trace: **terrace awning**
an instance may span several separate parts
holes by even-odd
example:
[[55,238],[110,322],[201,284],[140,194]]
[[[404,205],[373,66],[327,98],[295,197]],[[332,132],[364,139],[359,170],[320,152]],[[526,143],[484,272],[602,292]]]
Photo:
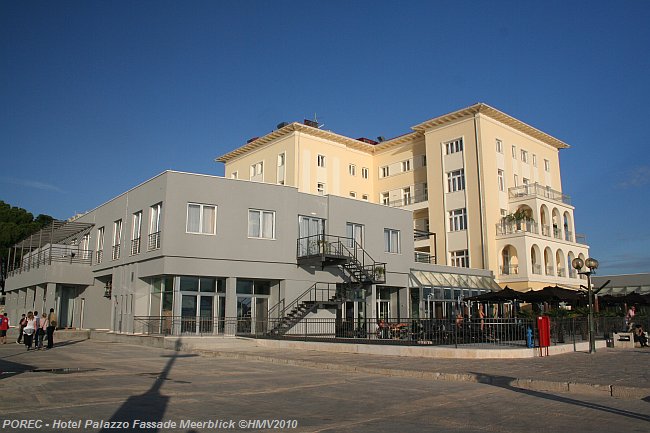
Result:
[[453,288],[457,288],[488,291],[500,291],[501,287],[496,282],[493,277],[487,276],[470,275],[428,271],[415,270],[411,270],[410,276],[412,281],[419,287],[430,287]]
[[67,221],[55,220],[37,232],[27,237],[15,244],[12,248],[18,249],[29,250],[37,249],[48,244],[61,244],[85,231],[89,230],[95,225],[92,223],[87,223],[75,221]]

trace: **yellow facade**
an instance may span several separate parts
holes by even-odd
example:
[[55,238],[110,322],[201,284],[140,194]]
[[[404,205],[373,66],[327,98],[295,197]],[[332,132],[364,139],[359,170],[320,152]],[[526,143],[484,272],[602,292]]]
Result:
[[577,257],[588,258],[588,246],[576,238],[572,205],[562,191],[558,150],[570,147],[565,143],[485,104],[476,105],[429,120],[413,127],[411,133],[380,143],[350,138],[299,123],[288,124],[216,159],[225,164],[225,177],[296,186],[299,191],[316,194],[333,194],[413,210],[414,229],[436,233],[427,240],[416,240],[415,249],[420,252],[417,260],[432,257],[440,264],[488,269],[493,271],[499,283],[520,290],[557,284],[576,288],[583,282],[570,266],[570,259]]

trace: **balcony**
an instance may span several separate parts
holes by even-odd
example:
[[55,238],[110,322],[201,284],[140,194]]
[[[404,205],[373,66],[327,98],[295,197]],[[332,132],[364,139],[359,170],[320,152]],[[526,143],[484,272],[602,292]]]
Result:
[[399,200],[390,201],[387,203],[389,207],[402,207],[411,205],[419,203],[423,203],[428,201],[428,194],[418,194],[412,195],[408,194],[410,195],[405,195]]
[[544,187],[536,183],[534,184],[523,185],[510,188],[508,191],[510,199],[531,198],[537,197],[563,203],[567,205],[571,205],[571,197],[548,187]]
[[519,274],[519,270],[518,265],[510,265],[508,266],[500,266],[500,275],[517,275]]
[[539,232],[537,223],[530,219],[526,219],[511,221],[504,220],[496,224],[496,232],[497,236],[510,235],[522,233],[527,233],[538,234]]
[[85,250],[76,245],[54,244],[56,245],[48,245],[24,255],[19,265],[9,270],[8,276],[14,276],[31,270],[53,265],[58,263],[67,264],[79,264],[88,266],[92,265],[93,259],[93,250]]
[[420,263],[424,263],[435,264],[437,263],[436,258],[436,256],[426,252],[415,251],[414,254],[414,258],[415,262]]
[[537,275],[541,275],[542,273],[542,268],[540,264],[532,264],[532,273]]

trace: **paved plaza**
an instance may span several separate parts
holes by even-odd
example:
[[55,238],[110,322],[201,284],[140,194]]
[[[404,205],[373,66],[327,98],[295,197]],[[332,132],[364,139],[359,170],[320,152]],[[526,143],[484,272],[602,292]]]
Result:
[[[248,342],[225,343],[219,347],[192,353],[90,339],[63,341],[51,351],[29,351],[15,343],[0,346],[0,431],[64,431],[105,432],[129,431],[192,432],[242,431],[351,432],[448,432],[609,431],[646,432],[650,427],[650,394],[611,396],[598,388],[618,384],[646,391],[649,387],[647,369],[650,351],[603,349],[596,354],[574,353],[546,358],[494,360],[447,360],[325,353],[305,350],[284,351],[258,347]],[[566,381],[582,384],[566,392],[513,386],[512,378],[550,384]],[[20,428],[20,420],[32,423],[32,429]],[[472,381],[466,373],[485,380]]]

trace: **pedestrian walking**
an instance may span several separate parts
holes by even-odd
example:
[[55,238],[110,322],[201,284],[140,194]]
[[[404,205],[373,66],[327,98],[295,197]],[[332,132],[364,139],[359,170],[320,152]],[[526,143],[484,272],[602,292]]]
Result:
[[53,348],[54,342],[53,337],[57,324],[57,317],[55,312],[53,308],[51,308],[49,313],[47,317],[48,324],[46,329],[47,335],[48,340],[47,349]]
[[7,340],[7,339],[6,335],[9,328],[9,319],[6,312],[0,317],[0,344],[6,344]]
[[43,340],[45,336],[47,331],[47,327],[49,323],[47,319],[47,315],[44,311],[40,319],[40,324],[38,328],[36,333],[37,337],[37,343],[35,347],[40,351],[43,347]]
[[33,312],[29,311],[27,314],[25,326],[23,330],[24,338],[24,343],[27,349],[27,350],[31,350],[34,337],[36,330],[35,324],[35,320]]
[[40,320],[39,312],[34,310],[33,315],[34,313],[35,327],[34,325],[35,330],[33,342],[34,349],[36,349],[38,345],[39,340]]
[[19,322],[19,331],[17,339],[17,344],[21,344],[22,342],[23,336],[23,332],[26,322],[26,315],[24,314],[22,314],[22,316]]

